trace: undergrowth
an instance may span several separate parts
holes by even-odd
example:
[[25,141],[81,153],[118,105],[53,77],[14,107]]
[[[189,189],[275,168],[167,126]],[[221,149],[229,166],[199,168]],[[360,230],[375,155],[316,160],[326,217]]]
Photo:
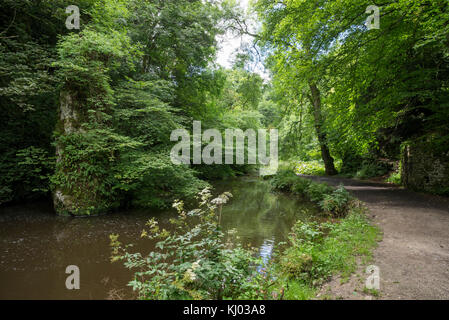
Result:
[[295,194],[301,195],[318,204],[329,218],[325,222],[311,221],[297,221],[292,229],[286,249],[279,255],[275,268],[279,277],[278,284],[284,292],[284,299],[311,299],[315,296],[319,287],[333,275],[338,274],[345,278],[355,271],[359,260],[364,264],[369,262],[372,258],[372,250],[380,239],[380,232],[378,228],[370,224],[365,215],[366,209],[361,202],[353,198],[343,186],[333,188],[325,184],[317,183],[297,176],[293,173],[283,171],[273,178],[272,185],[276,189],[288,190]]
[[149,220],[140,237],[156,243],[154,250],[147,255],[131,251],[132,246],[120,243],[117,235],[111,235],[112,261],[122,261],[127,268],[135,270],[134,278],[129,284],[138,294],[140,299],[277,299],[304,300],[314,298],[321,285],[334,275],[338,274],[345,278],[355,271],[358,262],[367,263],[371,258],[372,250],[379,239],[379,230],[368,222],[365,215],[365,207],[342,187],[333,188],[325,184],[316,183],[297,176],[290,170],[282,170],[270,181],[275,189],[287,191],[309,198],[322,208],[325,218],[306,221],[297,221],[290,232],[287,243],[281,243],[274,247],[271,261],[264,262],[258,257],[254,248],[246,248],[236,242],[230,231],[226,233],[221,230],[220,224],[222,207],[232,195],[225,193],[214,199],[208,189],[204,189],[200,194],[201,201],[200,208],[185,212],[183,201],[173,203],[179,214],[178,218],[169,220],[175,228],[172,232],[160,228],[156,219]]

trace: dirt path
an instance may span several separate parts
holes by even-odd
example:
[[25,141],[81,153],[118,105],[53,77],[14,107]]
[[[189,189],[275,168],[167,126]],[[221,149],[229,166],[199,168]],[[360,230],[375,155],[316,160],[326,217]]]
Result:
[[[380,299],[449,299],[449,199],[440,197],[422,194],[394,187],[390,185],[376,182],[364,182],[350,179],[321,177],[309,177],[314,180],[326,182],[332,185],[342,184],[358,198],[366,203],[370,211],[370,217],[374,223],[380,227],[384,234],[383,239],[375,251],[373,264],[380,268]],[[367,275],[359,275],[344,285],[337,281],[333,281],[328,289],[329,294],[345,299],[360,298],[366,297],[361,292],[360,285]]]

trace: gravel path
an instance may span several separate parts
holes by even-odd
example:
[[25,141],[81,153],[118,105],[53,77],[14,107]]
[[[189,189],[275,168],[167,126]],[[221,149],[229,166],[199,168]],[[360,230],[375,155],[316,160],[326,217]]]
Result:
[[[392,186],[384,183],[360,181],[335,177],[307,177],[316,181],[322,181],[332,185],[342,184],[359,199],[365,202],[370,210],[370,217],[374,223],[380,227],[384,235],[382,240],[375,251],[373,264],[380,268],[380,299],[449,299],[449,199],[435,196],[417,193]],[[339,290],[334,286],[342,286],[335,281],[333,290],[327,289],[339,293],[339,298],[350,299],[357,295],[353,288],[349,288],[351,281]]]

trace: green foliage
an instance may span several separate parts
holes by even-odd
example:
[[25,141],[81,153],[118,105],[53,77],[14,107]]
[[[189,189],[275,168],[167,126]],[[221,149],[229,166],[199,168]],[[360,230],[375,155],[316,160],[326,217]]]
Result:
[[366,179],[374,177],[384,176],[392,169],[392,165],[384,159],[378,159],[370,155],[366,156],[353,155],[346,155],[343,160],[342,165],[341,172],[340,170],[341,175],[349,177],[354,177],[360,179]]
[[5,0],[0,3],[0,112],[2,116],[0,131],[0,203],[32,199],[46,195],[48,190],[48,178],[53,171],[49,155],[55,152],[51,146],[52,134],[56,119],[57,82],[51,65],[55,58],[54,44],[58,33],[65,29],[64,22],[54,15],[55,2],[47,0],[37,3],[33,1],[19,1]]
[[297,221],[292,228],[292,234],[289,240],[295,245],[299,245],[303,242],[317,242],[322,240],[324,236],[324,232],[323,225],[313,221],[309,222]]
[[120,163],[117,168],[116,176],[120,182],[115,186],[127,194],[131,199],[131,204],[140,207],[158,207],[162,208],[167,207],[168,203],[178,197],[182,196],[188,199],[193,199],[197,192],[207,186],[208,183],[197,178],[197,173],[186,165],[175,165],[170,161],[169,150],[156,149],[150,152],[131,152],[122,158]]
[[[285,112],[281,128],[282,153],[286,156],[295,156],[304,161],[316,159],[312,155],[321,150],[314,132],[318,127],[326,138],[332,155],[343,160],[343,173],[366,177],[383,174],[384,170],[375,164],[361,163],[367,156],[397,160],[399,156],[399,145],[408,139],[431,135],[436,149],[448,151],[447,138],[449,134],[447,123],[449,116],[447,107],[449,100],[447,79],[449,72],[449,60],[447,41],[449,7],[446,0],[426,1],[385,1],[378,4],[381,14],[379,30],[367,30],[364,24],[368,15],[365,10],[372,2],[368,0],[287,1],[281,4],[273,0],[260,0],[255,2],[254,6],[263,25],[258,39],[267,54],[267,64],[272,74],[274,90],[279,93]],[[322,120],[317,123],[313,122],[315,109],[311,107],[311,84],[316,84],[320,92]]]
[[283,191],[290,191],[295,182],[297,182],[299,178],[292,170],[285,169],[287,170],[279,170],[275,176],[271,179],[271,184],[273,188],[273,189],[277,189]]
[[355,174],[355,178],[365,179],[373,177],[376,177],[384,175],[388,172],[388,169],[385,165],[375,161],[371,161],[369,160],[363,162],[360,168]]
[[149,241],[155,243],[155,250],[145,256],[140,253],[133,253],[129,252],[130,245],[123,246],[118,240],[118,235],[111,235],[112,261],[124,261],[124,265],[130,269],[136,269],[134,280],[129,283],[138,293],[140,299],[234,299],[241,298],[252,299],[257,298],[263,284],[263,277],[257,270],[256,265],[261,263],[260,259],[254,257],[254,249],[245,249],[239,245],[233,245],[232,232],[226,234],[221,231],[219,225],[222,207],[232,195],[226,192],[213,200],[209,189],[205,189],[200,193],[201,199],[200,208],[185,212],[183,202],[179,201],[172,205],[178,210],[179,216],[175,219],[170,220],[171,226],[168,230],[160,227],[155,219],[149,220],[141,236]]
[[341,217],[345,216],[348,210],[348,206],[352,198],[347,190],[341,185],[330,194],[325,195],[323,199],[319,204],[322,209],[331,216],[336,217]]
[[379,239],[379,230],[368,223],[363,213],[363,209],[352,207],[348,216],[337,223],[320,223],[313,222],[309,223],[299,222],[294,226],[290,239],[291,246],[287,248],[280,259],[280,269],[285,275],[289,279],[296,281],[310,290],[328,279],[332,274],[339,273],[346,276],[353,272],[357,264],[357,259],[362,258],[366,263],[371,257],[371,251]]
[[312,182],[310,180],[306,179],[297,179],[293,184],[291,188],[291,191],[296,194],[303,195],[304,195]]
[[308,300],[313,299],[316,295],[317,289],[309,286],[305,284],[300,281],[292,280],[290,280],[286,282],[286,284],[287,289],[285,290],[284,299],[287,300]]
[[[69,197],[78,197],[85,186],[91,195],[73,202],[74,206],[112,205],[119,202],[145,206],[165,206],[175,198],[189,198],[206,185],[203,180],[223,178],[249,172],[250,166],[174,166],[169,163],[169,133],[176,128],[190,128],[192,119],[203,121],[203,128],[278,128],[280,133],[280,155],[282,159],[301,159],[296,173],[318,175],[324,172],[319,160],[323,148],[328,147],[332,156],[342,160],[342,173],[361,178],[383,175],[391,169],[372,159],[398,158],[399,145],[406,140],[426,138],[433,149],[444,155],[448,150],[449,55],[447,41],[449,9],[446,0],[387,1],[381,4],[381,30],[366,30],[364,10],[372,2],[364,0],[289,1],[280,5],[274,0],[255,0],[254,7],[262,26],[257,39],[271,73],[271,81],[265,81],[244,64],[252,57],[239,54],[232,70],[219,69],[214,63],[219,35],[242,28],[243,15],[234,1],[166,0],[80,0],[77,4],[81,10],[81,30],[68,30],[65,26],[67,0],[17,1],[5,0],[0,3],[0,110],[3,119],[0,129],[0,202],[33,198],[48,194],[51,172],[53,190],[63,190]],[[305,193],[308,185],[285,180],[273,180],[282,189]],[[62,162],[50,160],[55,152]],[[60,120],[70,114],[77,120]],[[320,111],[313,103],[320,97]],[[312,86],[320,92],[313,97]],[[439,192],[445,193],[448,186],[443,186]]]
[[273,88],[266,86],[264,91],[265,91],[261,101],[258,106],[259,113],[263,116],[262,120],[264,127],[270,127],[270,126],[274,127],[279,128],[282,117],[282,112],[276,102],[276,98],[272,95]]
[[[42,195],[48,191],[51,176],[51,188],[67,199],[71,212],[76,214],[89,213],[118,205],[165,206],[176,198],[191,198],[208,183],[199,179],[221,178],[249,171],[247,166],[221,166],[220,168],[179,166],[172,165],[168,154],[172,145],[169,139],[171,131],[178,128],[191,128],[192,119],[201,120],[206,126],[223,129],[229,126],[259,128],[262,115],[256,111],[262,94],[262,79],[255,74],[241,69],[227,72],[213,67],[217,44],[216,37],[230,27],[230,19],[240,18],[241,13],[232,1],[214,2],[195,1],[82,0],[77,3],[81,11],[81,29],[69,31],[65,26],[67,0],[17,1],[6,0],[1,3],[0,42],[0,109],[4,117],[0,131],[1,150],[0,165],[0,201],[4,202]],[[56,153],[56,161],[51,164],[23,154],[21,150],[40,150],[48,155]],[[27,157],[27,174],[23,173],[23,157]]]
[[401,175],[400,171],[394,171],[396,172],[392,172],[389,177],[385,180],[386,182],[391,183],[396,185],[400,185],[401,183]]
[[314,160],[316,161],[299,161],[296,167],[295,168],[295,172],[299,174],[308,175],[323,175],[325,174],[325,170],[324,166],[321,162]]
[[[102,212],[119,205],[120,199],[116,186],[118,182],[114,174],[121,154],[138,146],[139,142],[117,133],[111,126],[113,107],[115,103],[113,90],[111,86],[111,72],[131,63],[134,52],[126,36],[122,33],[114,31],[106,34],[86,28],[79,33],[66,36],[58,45],[59,60],[53,64],[58,68],[58,76],[64,81],[61,87],[61,96],[60,119],[57,124],[56,135],[57,158],[55,172],[52,182],[56,193],[61,193],[60,201],[56,203],[56,210],[61,214],[69,213],[78,215],[89,214],[93,212]],[[68,197],[72,200],[63,202]]]
[[445,197],[449,196],[449,187],[439,187],[441,188],[436,188],[432,190],[432,193],[438,195],[443,196],[447,196]]
[[227,76],[227,80],[223,88],[223,101],[222,99],[223,108],[246,110],[257,110],[262,97],[262,86],[263,80],[258,74],[252,73],[242,69],[236,69],[234,70],[226,71]]
[[305,191],[306,196],[312,201],[318,203],[322,201],[327,195],[329,195],[333,192],[333,188],[324,183],[318,183],[312,182],[309,186]]
[[[2,178],[2,186],[0,189],[0,204],[26,195],[27,197],[34,198],[45,195],[50,191],[49,178],[51,176],[54,165],[54,157],[49,156],[48,152],[44,149],[38,148],[32,146],[18,151],[14,158],[14,167],[4,167],[9,163],[5,160],[2,164],[2,169],[6,171]],[[14,190],[9,186],[15,186]]]
[[[87,28],[79,33],[75,33],[65,36],[58,44],[58,50],[59,60],[53,64],[58,70],[60,78],[64,79],[63,87],[70,90],[80,92],[80,96],[84,98],[93,107],[100,102],[93,100],[96,94],[102,94],[102,96],[109,96],[113,94],[110,88],[110,75],[107,73],[124,65],[132,66],[132,60],[135,54],[135,49],[130,43],[129,38],[125,35],[117,31],[113,31],[106,34]],[[82,107],[89,107],[85,105],[81,104]],[[111,103],[107,99],[106,103]]]
[[311,201],[319,205],[321,208],[328,216],[336,218],[343,217],[347,214],[350,204],[353,199],[347,190],[341,185],[337,188],[331,187],[325,183],[318,183],[298,176],[290,169],[284,169],[279,171],[271,180],[272,188],[282,191],[290,191],[294,193],[305,197]]
[[113,128],[130,142],[134,142],[134,147],[121,153],[116,169],[115,177],[119,180],[115,187],[131,199],[131,205],[142,207],[165,207],[175,199],[183,197],[189,199],[194,197],[198,191],[206,187],[207,183],[198,179],[197,174],[193,169],[185,165],[180,166],[172,164],[170,157],[170,145],[166,142],[172,130],[182,127],[181,123],[183,118],[176,114],[176,109],[169,105],[174,100],[174,88],[171,82],[159,79],[143,81],[125,81],[117,85],[115,92],[116,104],[113,111]]
[[286,248],[277,258],[274,269],[277,276],[276,287],[284,290],[285,299],[308,299],[313,298],[316,291],[322,283],[328,280],[331,275],[338,274],[346,277],[356,269],[358,259],[362,258],[364,264],[371,258],[372,249],[380,238],[379,229],[370,225],[366,218],[366,209],[359,201],[354,199],[342,185],[335,189],[327,185],[314,182],[297,176],[290,170],[282,170],[272,179],[273,187],[284,190],[291,188],[294,193],[304,195],[319,205],[331,220],[323,222],[311,221],[297,221],[293,227],[289,239],[289,244]]
[[32,192],[37,192],[46,193],[50,190],[49,181],[49,176],[52,172],[54,165],[54,157],[49,155],[47,151],[39,148],[31,147],[17,151],[16,157],[19,161],[18,164],[21,169],[24,176],[20,180],[25,182],[26,186],[31,189]]

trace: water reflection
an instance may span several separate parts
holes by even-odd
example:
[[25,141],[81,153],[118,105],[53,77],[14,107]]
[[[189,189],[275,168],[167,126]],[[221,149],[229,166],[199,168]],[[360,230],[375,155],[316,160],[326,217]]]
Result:
[[223,208],[223,216],[222,225],[225,230],[235,228],[243,243],[249,243],[254,246],[261,247],[267,241],[272,241],[276,242],[285,241],[292,226],[296,220],[309,218],[315,211],[314,206],[308,203],[305,203],[297,198],[282,194],[272,193],[268,182],[246,177],[217,184],[216,188],[217,192],[222,192],[226,190],[230,190],[234,197],[230,203]]
[[275,240],[273,239],[266,239],[262,245],[260,247],[259,254],[262,259],[262,265],[264,265],[270,261],[272,256],[273,248],[274,250]]

